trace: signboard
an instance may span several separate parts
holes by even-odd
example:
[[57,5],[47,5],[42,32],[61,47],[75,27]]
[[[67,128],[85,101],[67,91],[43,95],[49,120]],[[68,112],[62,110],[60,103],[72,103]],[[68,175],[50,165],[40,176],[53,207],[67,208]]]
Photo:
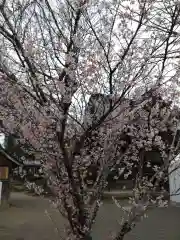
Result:
[[0,167],[0,180],[7,180],[9,177],[9,168],[7,167]]
[[24,160],[23,163],[25,166],[29,166],[34,165],[32,166],[37,166],[41,165],[41,162],[36,160],[32,161],[34,160]]

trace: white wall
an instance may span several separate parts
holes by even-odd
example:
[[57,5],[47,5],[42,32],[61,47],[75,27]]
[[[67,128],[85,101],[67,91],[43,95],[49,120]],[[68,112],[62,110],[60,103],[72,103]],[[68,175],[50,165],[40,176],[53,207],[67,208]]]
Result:
[[180,203],[180,156],[179,154],[176,160],[169,168],[169,181],[170,193],[171,197],[170,195],[170,200],[175,203]]
[[2,133],[0,133],[0,143],[2,146],[3,148],[4,146],[5,135]]

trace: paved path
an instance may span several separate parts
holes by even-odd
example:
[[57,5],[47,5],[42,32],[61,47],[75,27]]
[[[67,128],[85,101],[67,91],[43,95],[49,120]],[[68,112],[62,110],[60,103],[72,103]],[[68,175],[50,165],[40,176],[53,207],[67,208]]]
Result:
[[[180,208],[176,207],[169,207],[167,208],[161,208],[153,210],[148,213],[148,218],[137,224],[137,225],[132,232],[126,235],[125,240],[180,240]],[[117,207],[109,203],[104,205],[104,208],[100,209],[99,215],[96,222],[94,229],[94,236],[96,236],[95,240],[105,240],[111,231],[112,230],[119,229],[119,224],[118,226],[117,219],[120,222],[122,214],[117,208]]]
[[[53,220],[56,222],[60,232],[63,232],[63,220],[55,210],[50,209],[48,200],[36,197],[32,197],[21,193],[12,193],[12,202],[13,206],[9,209],[0,212],[0,240],[60,240],[60,238],[55,230],[54,226],[45,213],[46,208],[51,215]],[[125,240],[180,240],[180,208],[170,207],[166,209],[156,209],[149,213],[149,218],[138,224],[136,228],[131,233],[125,237]],[[121,221],[122,211],[110,202],[106,202],[101,208],[93,230],[93,240],[103,240],[110,239],[111,230],[117,230],[119,226],[117,220]]]
[[2,210],[0,213],[0,239],[5,240],[54,240],[59,239],[56,232],[52,222],[49,218],[45,212],[46,209],[52,216],[52,218],[56,220],[58,216],[58,223],[63,221],[59,221],[59,214],[56,213],[55,210],[50,209],[49,205],[49,201],[42,198],[29,196],[23,193],[12,193],[11,199],[12,207],[6,210]]

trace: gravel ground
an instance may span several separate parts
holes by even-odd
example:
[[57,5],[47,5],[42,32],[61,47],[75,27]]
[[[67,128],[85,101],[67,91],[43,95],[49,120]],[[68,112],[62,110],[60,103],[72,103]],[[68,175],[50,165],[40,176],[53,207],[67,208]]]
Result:
[[[48,200],[37,197],[29,196],[23,193],[12,193],[12,207],[6,210],[0,211],[0,239],[5,240],[52,240],[61,239],[52,221],[56,222],[60,232],[63,233],[63,220],[55,210],[50,209]],[[170,207],[165,209],[164,208],[152,210],[148,215],[148,218],[139,223],[132,232],[125,237],[125,240],[180,240],[180,208]],[[111,234],[119,228],[118,221],[120,221],[123,214],[122,210],[118,209],[115,205],[108,201],[101,208],[99,212],[98,217],[93,229],[93,240],[101,240],[110,239]],[[51,221],[45,212],[46,209],[51,216]],[[121,203],[126,205],[126,201]]]

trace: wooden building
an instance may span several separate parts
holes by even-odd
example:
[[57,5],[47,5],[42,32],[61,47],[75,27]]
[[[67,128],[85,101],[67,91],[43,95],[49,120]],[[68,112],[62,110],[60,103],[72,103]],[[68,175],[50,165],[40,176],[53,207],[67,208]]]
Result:
[[28,181],[34,181],[42,178],[42,170],[41,172],[42,165],[40,161],[27,159],[23,161],[23,166],[18,168],[19,172],[19,175],[23,175],[24,176],[23,180],[28,179]]
[[0,149],[0,182],[2,182],[1,197],[0,202],[1,200],[1,204],[7,204],[10,196],[11,188],[11,179],[13,171],[13,169],[14,169],[21,166],[22,164],[13,158],[7,153],[6,153],[2,147]]

